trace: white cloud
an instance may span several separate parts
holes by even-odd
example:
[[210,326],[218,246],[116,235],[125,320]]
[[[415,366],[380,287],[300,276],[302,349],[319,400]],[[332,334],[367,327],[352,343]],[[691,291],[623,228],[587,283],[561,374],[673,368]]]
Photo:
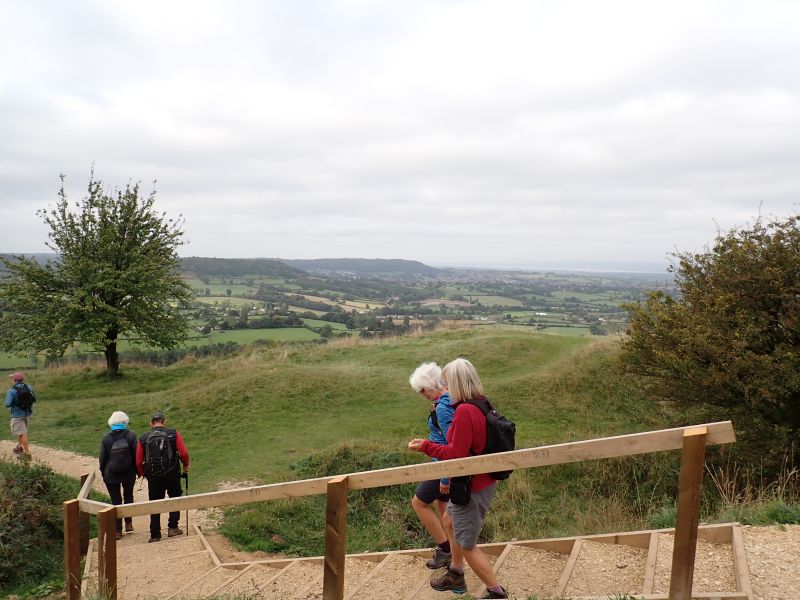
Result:
[[800,81],[800,5],[787,1],[706,2],[417,0],[400,3],[355,1],[115,2],[51,2],[5,3],[0,38],[0,251],[43,252],[46,232],[34,213],[56,199],[59,172],[66,173],[70,197],[80,199],[91,165],[108,185],[158,180],[158,208],[186,215],[187,254],[219,256],[370,256],[416,258],[431,263],[570,266],[648,262],[661,266],[672,249],[695,250],[711,240],[717,228],[744,224],[759,212],[783,215],[800,210]]

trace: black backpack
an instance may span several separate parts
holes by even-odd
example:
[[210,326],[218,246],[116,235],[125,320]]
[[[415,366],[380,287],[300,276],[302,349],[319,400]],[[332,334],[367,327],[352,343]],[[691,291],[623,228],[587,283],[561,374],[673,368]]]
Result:
[[131,454],[130,442],[128,432],[125,436],[117,437],[113,442],[110,449],[108,462],[106,468],[107,475],[118,476],[134,473],[134,466]]
[[[514,422],[508,419],[498,412],[486,398],[464,401],[479,408],[486,418],[486,445],[482,454],[490,454],[515,450],[515,435],[516,427]],[[506,480],[512,472],[511,470],[488,473],[494,480]]]
[[143,469],[145,477],[163,477],[176,469],[177,463],[174,449],[172,432],[160,427],[156,427],[148,433],[144,446],[144,452]]
[[32,409],[32,405],[37,400],[31,388],[27,384],[19,383],[14,386],[16,390],[16,397],[13,403],[19,408],[28,411]]

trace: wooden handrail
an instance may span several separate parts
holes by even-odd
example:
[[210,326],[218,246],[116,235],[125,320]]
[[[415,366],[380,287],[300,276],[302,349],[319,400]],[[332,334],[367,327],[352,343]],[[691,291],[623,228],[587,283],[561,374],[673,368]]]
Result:
[[[363,489],[416,482],[448,476],[477,474],[509,469],[520,469],[680,449],[682,448],[684,433],[700,426],[691,426],[523,449],[507,452],[446,461],[440,461],[348,474],[349,489]],[[117,507],[117,516],[121,518],[192,509],[239,505],[252,502],[326,494],[328,483],[336,476],[325,477],[266,485],[121,505]],[[701,425],[707,428],[707,445],[730,443],[735,442],[735,435],[730,421]],[[95,515],[108,506],[95,501],[81,500],[81,510]]]
[[88,499],[91,490],[93,485],[96,473],[97,472],[93,471],[81,477],[86,479],[82,482],[82,486],[76,498],[80,500],[84,499]]
[[[93,476],[87,478],[76,501],[80,511],[101,516],[99,579],[116,598],[116,552],[112,532],[114,519],[189,509],[229,506],[261,501],[328,494],[326,537],[325,578],[323,589],[323,600],[339,600],[343,597],[344,559],[347,491],[417,482],[449,476],[470,475],[512,469],[520,469],[683,449],[675,550],[673,554],[673,575],[669,596],[669,600],[688,600],[691,596],[692,575],[698,523],[703,459],[706,446],[735,442],[735,435],[730,421],[706,424],[523,449],[508,452],[289,482],[115,506],[87,499]],[[65,502],[65,532],[73,519]],[[65,550],[74,545],[74,541],[65,534]],[[70,589],[68,580],[68,600],[73,600],[74,585]],[[70,561],[74,562],[74,549]]]

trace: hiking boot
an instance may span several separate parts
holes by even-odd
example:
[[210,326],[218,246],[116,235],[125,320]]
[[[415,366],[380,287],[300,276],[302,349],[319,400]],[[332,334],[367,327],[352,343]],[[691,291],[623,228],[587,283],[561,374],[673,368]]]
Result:
[[125,531],[128,532],[133,532],[134,530],[133,523],[131,522],[126,522],[125,525]]
[[173,528],[169,528],[168,531],[167,537],[172,537],[176,536],[183,535],[184,531],[177,527]]
[[148,541],[148,543],[160,542],[162,538],[160,536],[158,537],[150,537]]
[[444,574],[440,577],[431,578],[430,583],[431,587],[438,591],[451,591],[458,594],[466,593],[467,588],[463,572],[460,574],[453,571],[448,567]]
[[24,452],[24,450],[22,446],[18,445],[11,451],[16,454],[20,454]]
[[484,599],[491,599],[508,598],[508,592],[504,587],[500,586],[502,590],[502,593],[492,592],[494,591],[489,590],[480,598]]
[[440,568],[450,566],[452,556],[451,553],[445,552],[437,546],[433,550],[433,557],[426,562],[426,568],[435,570]]

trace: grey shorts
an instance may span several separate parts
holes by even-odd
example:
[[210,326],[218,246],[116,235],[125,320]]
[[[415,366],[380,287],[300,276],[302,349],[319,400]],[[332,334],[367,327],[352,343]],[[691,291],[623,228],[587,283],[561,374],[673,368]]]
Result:
[[476,546],[478,538],[486,513],[495,493],[497,484],[493,484],[477,492],[472,490],[470,500],[466,505],[458,505],[450,502],[447,507],[447,511],[452,517],[453,530],[458,545],[465,549],[470,550]]
[[16,436],[28,434],[28,417],[15,417],[11,419],[11,427],[12,435]]

